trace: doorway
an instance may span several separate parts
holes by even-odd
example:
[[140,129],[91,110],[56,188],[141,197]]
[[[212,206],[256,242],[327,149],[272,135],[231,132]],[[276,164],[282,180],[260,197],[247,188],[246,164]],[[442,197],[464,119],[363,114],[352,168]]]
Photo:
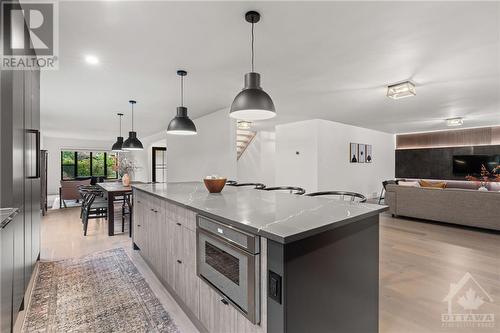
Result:
[[157,183],[155,182],[162,183],[166,182],[166,147],[152,147],[152,182]]

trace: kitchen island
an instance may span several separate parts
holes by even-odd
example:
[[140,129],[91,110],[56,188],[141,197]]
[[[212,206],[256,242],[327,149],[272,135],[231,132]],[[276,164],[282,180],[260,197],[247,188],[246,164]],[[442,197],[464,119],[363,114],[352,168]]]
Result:
[[134,196],[133,213],[133,243],[152,269],[201,331],[220,332],[373,332],[378,332],[378,291],[379,213],[385,210],[385,206],[340,201],[326,198],[299,196],[286,193],[227,186],[220,194],[209,194],[202,183],[145,184],[133,185]]

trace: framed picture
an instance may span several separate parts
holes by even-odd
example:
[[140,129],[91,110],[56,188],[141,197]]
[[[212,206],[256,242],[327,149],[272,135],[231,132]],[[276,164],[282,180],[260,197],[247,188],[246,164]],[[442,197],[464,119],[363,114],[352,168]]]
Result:
[[358,147],[358,163],[365,163],[366,157],[366,145],[364,144],[359,144]]
[[350,146],[350,154],[349,161],[352,163],[358,163],[358,157],[359,159],[358,152],[358,144],[354,143],[351,143]]
[[372,151],[372,145],[366,145],[366,163],[372,163],[373,158]]

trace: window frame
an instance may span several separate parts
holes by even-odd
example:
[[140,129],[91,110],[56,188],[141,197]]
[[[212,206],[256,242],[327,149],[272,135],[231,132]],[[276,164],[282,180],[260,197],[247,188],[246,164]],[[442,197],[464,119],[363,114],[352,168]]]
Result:
[[[114,177],[108,174],[108,169],[107,165],[108,161],[108,157],[112,157],[112,153],[105,151],[89,151],[90,165],[89,164],[90,170],[90,176],[80,177],[78,175],[78,151],[66,150],[60,150],[60,165],[61,169],[60,180],[75,180],[96,177],[102,177],[105,179],[118,179],[118,174],[116,171]],[[93,159],[93,153],[104,153],[104,175],[99,175],[97,176],[93,175],[93,167],[92,163]],[[63,164],[63,152],[74,152],[74,164]],[[74,178],[63,178],[64,172],[64,166],[74,166]]]

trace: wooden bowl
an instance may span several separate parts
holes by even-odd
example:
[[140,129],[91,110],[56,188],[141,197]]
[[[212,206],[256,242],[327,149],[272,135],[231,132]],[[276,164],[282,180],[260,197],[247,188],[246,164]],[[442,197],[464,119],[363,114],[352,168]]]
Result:
[[220,193],[224,187],[226,183],[227,179],[225,178],[220,178],[216,179],[204,179],[204,183],[207,189],[210,193]]

